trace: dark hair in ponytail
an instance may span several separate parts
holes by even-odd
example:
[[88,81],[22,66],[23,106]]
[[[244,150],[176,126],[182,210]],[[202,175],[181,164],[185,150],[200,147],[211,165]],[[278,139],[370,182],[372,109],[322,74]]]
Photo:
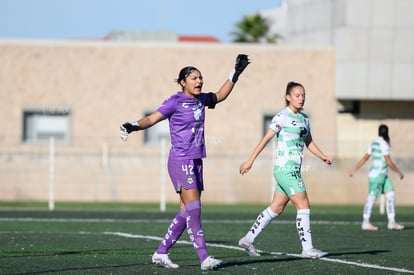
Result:
[[378,129],[378,135],[382,137],[388,144],[390,144],[390,140],[389,135],[388,126],[384,124],[381,124]]

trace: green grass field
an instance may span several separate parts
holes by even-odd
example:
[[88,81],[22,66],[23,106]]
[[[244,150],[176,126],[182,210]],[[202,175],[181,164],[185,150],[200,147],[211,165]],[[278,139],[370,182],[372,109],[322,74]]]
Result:
[[295,211],[292,206],[288,206],[286,212],[276,220],[274,220],[256,241],[256,247],[264,252],[261,257],[250,257],[237,247],[238,240],[250,227],[257,215],[267,205],[233,205],[229,206],[211,205],[203,205],[202,222],[210,254],[224,261],[223,267],[215,271],[201,271],[198,259],[186,234],[181,239],[170,251],[170,258],[181,267],[173,271],[151,264],[151,256],[158,245],[176,211],[176,205],[168,205],[166,212],[160,213],[157,205],[85,203],[56,203],[56,211],[47,211],[47,203],[4,203],[0,204],[0,274],[205,274],[213,272],[223,274],[401,274],[414,273],[414,207],[397,207],[397,221],[405,225],[406,229],[402,231],[390,231],[386,229],[386,215],[379,215],[377,207],[371,221],[380,227],[380,231],[372,232],[361,231],[360,226],[362,206],[312,206],[312,220],[313,242],[316,247],[330,253],[325,259],[303,259],[298,256],[301,251],[294,223]]

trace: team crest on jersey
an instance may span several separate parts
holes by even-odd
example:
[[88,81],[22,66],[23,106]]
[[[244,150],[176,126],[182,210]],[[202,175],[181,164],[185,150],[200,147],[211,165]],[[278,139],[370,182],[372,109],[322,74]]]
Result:
[[187,179],[187,183],[189,184],[193,184],[194,182],[192,177],[190,176],[188,176]]
[[279,131],[283,128],[282,127],[280,124],[276,124],[275,126],[277,131]]
[[200,120],[201,114],[202,114],[202,110],[198,108],[194,108],[193,111],[194,119],[196,120]]

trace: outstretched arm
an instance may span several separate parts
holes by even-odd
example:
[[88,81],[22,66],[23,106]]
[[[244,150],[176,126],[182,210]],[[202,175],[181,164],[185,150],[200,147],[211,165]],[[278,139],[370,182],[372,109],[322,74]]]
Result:
[[151,114],[138,120],[139,121],[126,122],[120,126],[120,137],[123,141],[127,141],[128,135],[132,132],[141,130],[146,129],[154,125],[165,118],[163,116],[160,112],[156,111]]
[[264,136],[257,145],[248,160],[242,163],[239,170],[241,175],[243,175],[248,172],[251,168],[254,162],[257,157],[262,151],[269,141],[274,137],[275,133],[273,130],[269,129]]
[[404,177],[404,175],[393,162],[391,159],[390,155],[385,155],[387,156],[384,156],[388,166],[395,172],[399,175],[401,181]]
[[141,130],[149,128],[165,118],[163,116],[160,112],[156,111],[151,114],[145,117],[140,119],[137,121],[140,126],[140,129],[138,130]]
[[370,156],[369,154],[365,153],[363,157],[359,160],[352,170],[349,172],[349,176],[351,177],[366,163]]
[[216,91],[217,103],[218,103],[225,100],[229,95],[231,92],[241,73],[243,72],[250,62],[248,55],[244,54],[239,54],[236,59],[234,68],[232,72],[230,73],[229,77],[217,92]]

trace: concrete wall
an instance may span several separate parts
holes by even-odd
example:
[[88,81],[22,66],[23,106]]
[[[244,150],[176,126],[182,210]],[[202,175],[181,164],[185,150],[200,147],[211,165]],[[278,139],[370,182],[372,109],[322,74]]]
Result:
[[[263,116],[274,114],[284,107],[284,94],[286,83],[292,80],[300,82],[306,87],[307,99],[305,110],[311,117],[313,137],[322,150],[335,157],[337,153],[337,103],[335,97],[335,52],[330,48],[290,48],[250,45],[114,43],[105,42],[87,43],[41,41],[0,41],[0,109],[3,114],[0,118],[0,200],[46,200],[48,196],[49,168],[49,149],[47,145],[23,144],[22,139],[22,114],[25,109],[69,110],[70,116],[70,144],[56,145],[55,168],[55,198],[62,201],[118,201],[151,202],[160,200],[160,182],[166,183],[167,201],[178,201],[165,172],[165,150],[160,146],[145,146],[143,140],[144,132],[133,134],[126,143],[120,141],[118,134],[119,125],[123,122],[142,117],[145,113],[155,110],[163,100],[179,89],[174,82],[182,66],[193,65],[200,69],[205,80],[204,91],[216,91],[226,79],[238,53],[249,53],[253,62],[243,74],[230,97],[213,110],[207,110],[206,135],[208,157],[205,161],[205,177],[206,191],[203,195],[204,202],[217,203],[266,203],[270,200],[272,184],[272,144],[267,147],[256,162],[252,171],[243,177],[238,174],[239,165],[247,158],[263,134]],[[362,171],[352,180],[345,173],[357,160],[355,156],[349,159],[337,159],[335,165],[327,166],[307,152],[303,173],[313,203],[362,204],[367,193],[366,171]],[[404,184],[397,185],[397,204],[412,204],[412,172],[408,172]],[[359,156],[363,153],[357,148],[354,153]]]
[[409,14],[414,10],[414,1],[406,0],[300,0],[287,0],[287,9],[282,7],[287,13],[288,29],[281,43],[282,45],[333,46],[337,54],[336,76],[336,98],[341,99],[384,100],[405,100],[414,101],[414,53],[412,45],[414,44],[414,17]]

